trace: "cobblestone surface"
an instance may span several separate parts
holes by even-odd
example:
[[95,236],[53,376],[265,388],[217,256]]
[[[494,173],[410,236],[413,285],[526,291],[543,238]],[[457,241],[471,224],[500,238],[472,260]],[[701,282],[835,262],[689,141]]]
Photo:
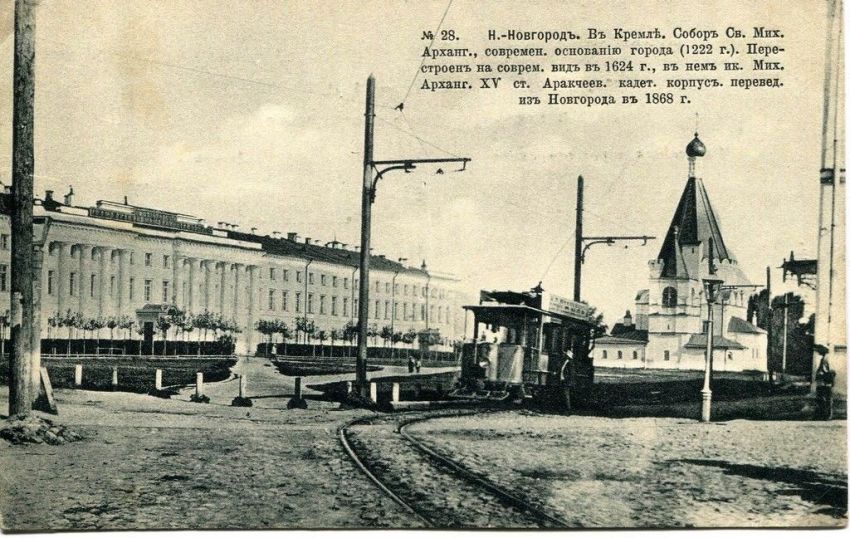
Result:
[[846,526],[847,491],[846,422],[779,422],[732,421],[710,425],[681,419],[606,419],[594,417],[535,416],[518,411],[481,416],[474,421],[459,419],[440,419],[413,425],[407,431],[436,449],[506,488],[536,500],[575,527],[665,527]]

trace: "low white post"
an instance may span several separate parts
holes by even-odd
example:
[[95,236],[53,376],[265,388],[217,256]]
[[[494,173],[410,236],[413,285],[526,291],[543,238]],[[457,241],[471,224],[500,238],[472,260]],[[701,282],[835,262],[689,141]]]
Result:
[[155,372],[155,390],[160,391],[158,390],[162,390],[162,370],[160,369],[156,369]]
[[83,367],[82,364],[76,364],[74,372],[74,382],[75,386],[81,386],[82,382]]
[[117,366],[114,366],[112,370],[112,385],[115,389],[118,385],[118,370]]
[[396,382],[392,384],[392,403],[396,403],[400,401],[400,384]]
[[371,381],[370,386],[370,399],[375,402],[377,403],[378,398],[377,395],[378,394],[377,387],[377,383]]
[[352,392],[353,386],[352,382],[351,381],[347,381],[346,384],[346,394],[350,394]]
[[201,372],[197,372],[196,375],[196,396],[200,397],[201,396],[202,396],[204,392],[203,383],[203,373]]
[[244,399],[247,392],[247,379],[246,375],[242,374],[239,379],[239,397]]

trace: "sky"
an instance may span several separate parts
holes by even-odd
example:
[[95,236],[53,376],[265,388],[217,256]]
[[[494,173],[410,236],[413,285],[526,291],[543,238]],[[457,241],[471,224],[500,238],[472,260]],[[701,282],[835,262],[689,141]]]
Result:
[[[576,176],[585,177],[585,235],[655,235],[651,243],[591,247],[583,270],[583,297],[602,311],[610,324],[620,318],[648,279],[648,261],[656,256],[688,175],[684,149],[697,127],[708,150],[701,173],[727,243],[752,281],[763,284],[766,265],[776,268],[792,249],[797,258],[815,257],[824,46],[825,2],[651,2],[525,2],[453,0],[404,2],[352,2],[171,0],[142,2],[42,0],[37,10],[36,111],[36,193],[53,188],[60,196],[73,184],[80,206],[106,199],[196,215],[212,223],[226,221],[267,233],[276,230],[329,241],[359,243],[365,80],[371,72],[377,79],[376,159],[464,156],[473,160],[463,173],[424,167],[410,174],[390,173],[380,183],[373,212],[373,247],[388,257],[427,261],[429,268],[461,277],[464,289],[528,289],[541,280],[548,291],[571,296]],[[763,91],[726,90],[694,94],[690,104],[666,107],[519,107],[513,91],[428,92],[419,90],[423,30],[435,30],[445,12],[442,28],[455,30],[466,47],[484,48],[488,29],[583,29],[587,27],[744,28],[760,25],[780,27],[786,36],[784,88]],[[11,150],[12,1],[0,8],[0,89],[0,161],[0,179],[8,182]],[[393,108],[404,100],[403,115]]]

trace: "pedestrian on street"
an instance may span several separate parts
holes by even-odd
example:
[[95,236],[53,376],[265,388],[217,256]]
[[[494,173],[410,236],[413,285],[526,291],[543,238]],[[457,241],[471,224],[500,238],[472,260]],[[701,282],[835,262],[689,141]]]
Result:
[[419,373],[421,369],[421,358],[417,357],[416,360],[415,365],[415,369],[417,373]]
[[822,356],[815,376],[816,386],[817,414],[817,418],[824,420],[831,420],[833,417],[833,387],[836,374],[831,368],[827,357],[828,349],[824,346],[819,344],[814,346],[814,350]]
[[413,374],[415,366],[414,360],[412,356],[408,356],[408,372]]

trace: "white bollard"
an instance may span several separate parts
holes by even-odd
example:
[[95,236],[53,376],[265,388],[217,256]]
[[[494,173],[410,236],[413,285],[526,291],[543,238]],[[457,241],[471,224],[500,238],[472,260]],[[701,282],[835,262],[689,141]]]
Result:
[[74,382],[75,386],[81,386],[82,382],[83,367],[82,364],[76,364],[74,372]]
[[155,390],[160,391],[158,390],[162,390],[162,370],[160,369],[156,369],[155,372]]
[[378,397],[377,383],[371,381],[370,386],[370,398],[372,401],[377,403]]
[[115,389],[118,385],[118,369],[116,365],[112,370],[112,385]]
[[247,379],[246,375],[242,374],[239,379],[239,398],[246,398],[247,388]]
[[350,394],[352,392],[353,386],[352,382],[351,381],[347,381],[346,384],[346,394]]
[[198,397],[202,396],[204,392],[203,381],[203,372],[197,372],[196,375],[196,393],[195,393]]
[[400,384],[398,383],[393,383],[392,386],[392,403],[396,403],[400,401]]

